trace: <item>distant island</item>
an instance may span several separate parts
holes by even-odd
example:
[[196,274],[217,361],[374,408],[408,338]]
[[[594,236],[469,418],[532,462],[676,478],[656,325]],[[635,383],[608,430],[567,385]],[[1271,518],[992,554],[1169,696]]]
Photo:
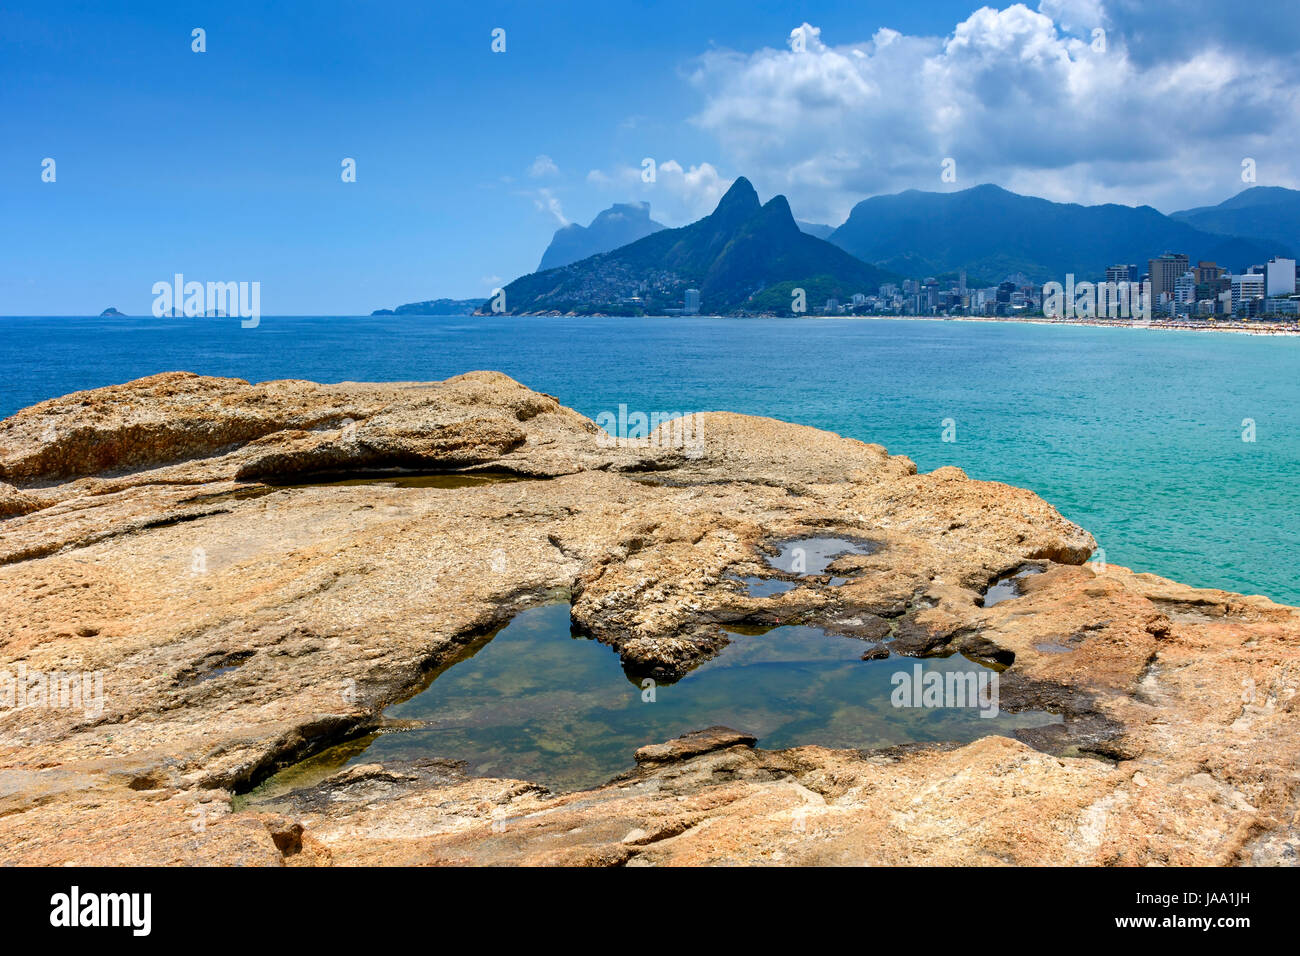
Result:
[[406,315],[469,315],[485,304],[486,299],[460,299],[440,298],[436,299],[400,305],[393,309],[380,309],[372,312],[371,316]]
[[126,317],[126,315],[113,307],[109,307],[100,313],[100,317]]

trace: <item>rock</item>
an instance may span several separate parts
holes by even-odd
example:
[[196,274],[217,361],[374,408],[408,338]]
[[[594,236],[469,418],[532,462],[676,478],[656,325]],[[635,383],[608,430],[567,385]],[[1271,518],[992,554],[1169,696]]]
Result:
[[19,491],[12,485],[0,481],[0,518],[26,514],[39,509],[41,505],[40,501],[34,497]]
[[[1031,492],[940,471],[927,475],[883,448],[788,423],[718,412],[698,416],[698,442],[675,442],[667,426],[643,442],[612,442],[588,419],[498,373],[476,372],[437,383],[246,382],[172,373],[47,401],[0,422],[0,672],[98,675],[103,696],[62,707],[0,705],[0,865],[347,865],[373,863],[1161,864],[1279,863],[1300,853],[1293,768],[1300,763],[1295,673],[1300,672],[1300,612],[1260,598],[1193,588],[1109,564],[1103,573],[1084,566],[1095,541]],[[963,745],[915,745],[871,753],[807,747],[767,752],[741,732],[716,728],[640,748],[635,769],[591,791],[554,794],[529,781],[472,777],[453,760],[360,765],[284,796],[270,815],[231,798],[283,766],[386,726],[383,708],[415,692],[433,668],[526,606],[568,594],[574,624],[619,653],[629,672],[679,678],[726,647],[728,624],[800,622],[871,641],[867,654],[964,653],[999,663],[1002,708],[1049,708],[1062,723]],[[876,542],[839,587],[820,576],[768,599],[743,595],[727,577],[761,572],[780,541],[822,534]],[[347,477],[395,468],[487,472],[516,479],[437,487],[313,483],[313,471]],[[1013,601],[979,607],[987,583],[1030,561],[1043,568]]]
[[271,817],[263,820],[278,851],[285,857],[289,857],[301,852],[303,847],[302,839],[304,830],[303,825],[299,822],[280,817]]
[[1143,629],[1157,639],[1164,640],[1171,636],[1173,627],[1172,623],[1166,615],[1161,613],[1156,613],[1147,617],[1143,624]]
[[757,742],[757,737],[719,725],[688,733],[665,743],[644,746],[636,750],[634,756],[638,764],[667,762],[684,760],[703,754],[736,746],[754,747]]

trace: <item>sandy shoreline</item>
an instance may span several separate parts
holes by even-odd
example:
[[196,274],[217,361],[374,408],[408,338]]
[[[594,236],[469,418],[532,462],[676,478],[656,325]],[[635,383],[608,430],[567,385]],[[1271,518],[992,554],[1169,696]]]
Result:
[[896,316],[890,317],[909,320],[954,321],[1089,327],[1169,331],[1217,332],[1253,335],[1300,335],[1300,325],[1293,323],[1263,323],[1252,325],[1244,323],[1201,324],[1184,322],[1164,321],[1135,322],[1123,320],[1052,319],[1035,317],[1016,318],[1002,317],[944,317]]
[[[1138,323],[1124,320],[1049,319],[1040,317],[1019,318],[980,316],[926,316],[882,315],[844,316],[816,315],[806,318],[825,319],[845,319],[886,321],[959,322],[997,324],[1022,324],[1169,331],[1214,332],[1253,335],[1271,335],[1294,336],[1300,335],[1300,324],[1288,323],[1273,323],[1249,325],[1242,323],[1211,325],[1164,321],[1154,321]],[[712,316],[720,319],[727,316]]]
[[[843,319],[873,321],[959,322],[1001,324],[1021,324],[1171,331],[1212,332],[1253,335],[1271,335],[1294,336],[1300,335],[1300,323],[1273,322],[1267,323],[1223,323],[1212,325],[1179,321],[1155,320],[1143,322],[1116,320],[1051,319],[1040,317],[941,316],[877,315],[831,315],[809,314],[797,318],[806,319]],[[520,313],[519,318],[596,318],[607,319],[630,318],[700,318],[743,319],[788,318],[793,316],[767,315],[730,315],[702,314],[698,316],[616,316],[598,313],[588,315],[551,313]]]

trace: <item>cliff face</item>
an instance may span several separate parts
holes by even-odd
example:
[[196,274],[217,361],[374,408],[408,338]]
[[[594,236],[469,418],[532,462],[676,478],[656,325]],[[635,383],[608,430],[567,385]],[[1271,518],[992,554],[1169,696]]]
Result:
[[537,271],[541,272],[582,260],[591,256],[611,251],[666,228],[661,224],[651,219],[649,203],[640,202],[616,204],[598,214],[586,228],[574,222],[558,230],[542,256]]
[[[476,372],[440,383],[261,383],[174,373],[44,402],[0,424],[0,675],[99,673],[104,707],[0,707],[0,863],[719,863],[1268,863],[1296,859],[1294,768],[1300,757],[1295,701],[1300,613],[1260,598],[1194,589],[1119,568],[1084,565],[1094,541],[1033,494],[945,469],[926,475],[883,448],[772,420],[718,413],[699,416],[687,442],[666,425],[655,440],[611,444],[588,419],[498,373]],[[643,672],[676,677],[722,649],[721,625],[802,622],[876,642],[900,657],[956,651],[1003,662],[1001,706],[1055,710],[1064,723],[960,746],[916,746],[877,752],[756,749],[744,726],[643,749],[629,774],[593,791],[555,796],[524,780],[471,778],[446,761],[356,766],[290,796],[276,814],[232,809],[230,793],[327,743],[380,726],[382,708],[416,688],[426,669],[519,609],[555,593],[569,595],[574,620]],[[814,577],[782,595],[750,598],[728,576],[759,572],[774,541],[815,534],[869,539],[876,548],[841,564],[842,586]],[[305,484],[308,473],[357,474],[392,468],[507,471],[524,480],[457,487]],[[1017,599],[981,607],[982,591],[1027,561],[1042,567]]]

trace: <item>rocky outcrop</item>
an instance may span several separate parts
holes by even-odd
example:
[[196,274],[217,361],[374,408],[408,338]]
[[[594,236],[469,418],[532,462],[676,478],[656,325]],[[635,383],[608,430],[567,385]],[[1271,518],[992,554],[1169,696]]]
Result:
[[[610,441],[585,417],[497,373],[476,372],[439,383],[250,383],[173,373],[44,402],[0,423],[0,674],[99,675],[103,704],[0,706],[0,863],[716,863],[1295,863],[1300,613],[1257,597],[1194,589],[1118,567],[1085,565],[1094,541],[1032,493],[942,469],[927,475],[880,447],[777,421],[718,413],[699,416],[696,441]],[[629,772],[592,791],[555,795],[528,781],[474,778],[447,760],[357,766],[287,795],[273,813],[240,807],[233,793],[319,748],[384,726],[383,708],[415,690],[428,670],[521,608],[558,593],[570,597],[573,622],[618,651],[628,669],[671,681],[725,647],[724,626],[810,623],[864,640],[863,653],[964,653],[1002,666],[1002,707],[1052,709],[1062,723],[967,744],[863,752],[759,749],[745,727],[711,729],[628,753]],[[833,534],[872,544],[778,595],[750,597],[734,577],[763,573],[778,540]],[[515,480],[409,487],[319,481],[398,468],[508,476]],[[1027,564],[1042,572],[1019,579],[1019,598],[981,607],[988,585]]]

